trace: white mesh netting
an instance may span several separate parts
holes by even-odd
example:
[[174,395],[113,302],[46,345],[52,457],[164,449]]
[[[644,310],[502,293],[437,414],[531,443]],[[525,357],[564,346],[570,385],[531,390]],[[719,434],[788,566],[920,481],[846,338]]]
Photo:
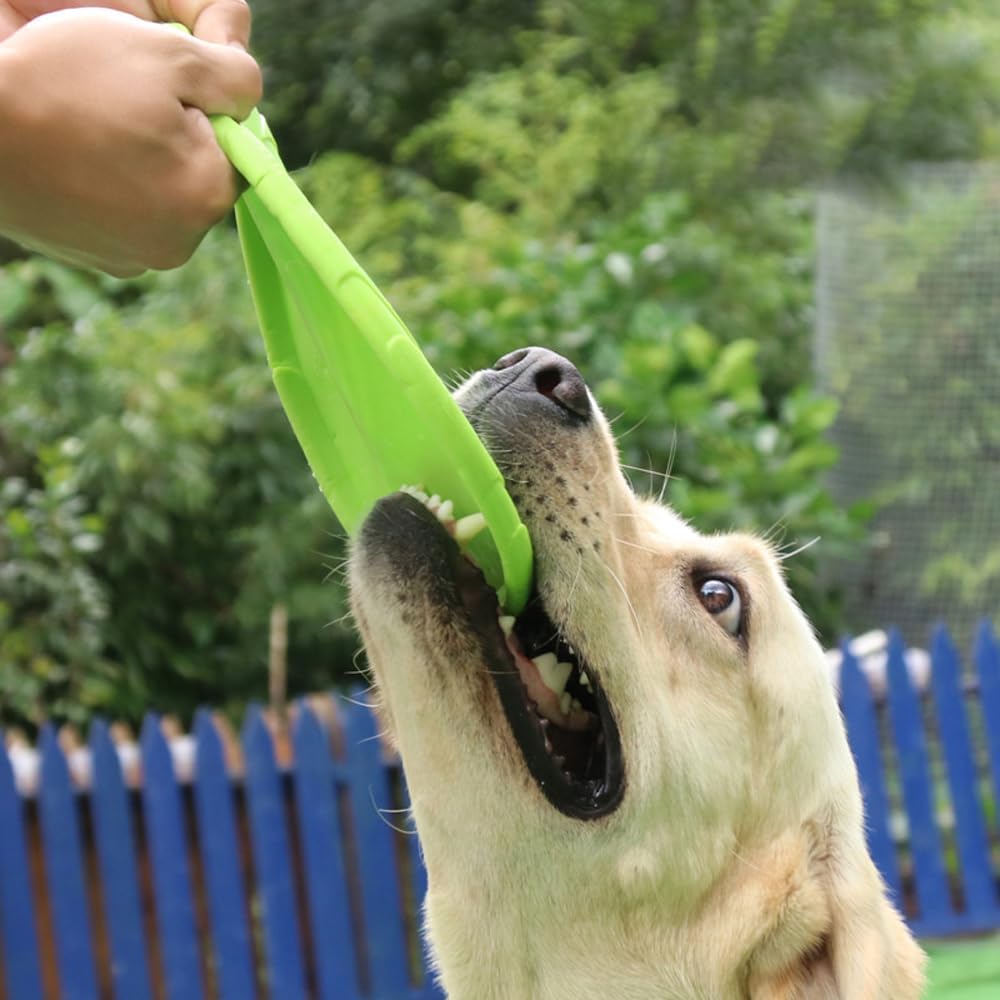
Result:
[[840,568],[846,586],[848,621],[854,631],[896,624],[910,643],[925,644],[932,623],[943,621],[963,641],[978,618],[997,618],[1000,589],[1000,165],[946,165],[915,168],[891,192],[841,188],[823,194],[819,201],[815,361],[820,388],[840,400],[841,409],[833,434],[842,454],[830,486],[844,503],[873,499],[880,507],[871,524],[870,548],[856,564]]

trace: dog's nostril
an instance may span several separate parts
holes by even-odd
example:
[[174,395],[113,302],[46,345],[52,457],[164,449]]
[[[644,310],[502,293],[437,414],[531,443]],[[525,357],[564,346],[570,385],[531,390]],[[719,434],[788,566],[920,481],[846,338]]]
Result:
[[530,348],[523,348],[507,354],[500,358],[493,366],[493,370],[500,371],[512,367],[524,359],[530,352]]
[[561,363],[557,362],[534,371],[534,382],[536,390],[542,395],[553,400],[565,409],[583,418],[590,417],[590,399],[583,379],[572,365],[560,359]]

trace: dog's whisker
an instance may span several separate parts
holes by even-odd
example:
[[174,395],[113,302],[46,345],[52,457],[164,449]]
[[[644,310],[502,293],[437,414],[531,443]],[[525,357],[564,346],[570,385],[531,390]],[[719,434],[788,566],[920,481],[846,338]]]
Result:
[[638,429],[646,422],[650,415],[649,412],[626,430],[616,436],[618,441],[620,441],[628,435]]
[[370,710],[381,709],[381,702],[368,702],[355,699],[350,696],[345,694],[341,694],[340,697],[345,701],[351,704]]
[[660,491],[657,497],[657,503],[662,504],[665,496],[667,487],[673,478],[672,473],[675,460],[678,441],[678,433],[675,426],[672,433],[671,446],[668,458],[667,468],[664,473]]
[[384,824],[396,832],[406,836],[417,836],[417,829],[406,829],[397,826],[387,819],[385,814],[398,812],[398,810],[379,807],[375,799],[373,788],[369,785],[368,790],[371,803],[376,813]]
[[644,629],[634,606],[622,581],[610,566],[605,560],[599,560],[599,564],[607,571],[613,581],[619,589],[626,603],[628,609],[638,632],[641,637],[644,633]]
[[785,553],[777,552],[776,557],[779,562],[784,562],[793,558],[808,550],[821,541],[821,536],[816,536],[789,552]]
[[643,551],[652,555],[656,555],[658,551],[650,547],[639,544],[617,536],[613,536],[615,542],[633,548]]
[[643,467],[625,463],[621,463],[621,467],[635,472],[646,474],[652,477],[659,477],[665,479],[669,479],[670,477],[668,473],[660,472],[650,467]]
[[766,543],[773,544],[773,540],[778,537],[783,537],[787,530],[787,523],[783,517],[777,519],[768,530],[761,535],[762,540]]
[[348,610],[342,615],[326,623],[322,627],[323,630],[340,626],[346,623],[351,618],[352,614],[350,610]]

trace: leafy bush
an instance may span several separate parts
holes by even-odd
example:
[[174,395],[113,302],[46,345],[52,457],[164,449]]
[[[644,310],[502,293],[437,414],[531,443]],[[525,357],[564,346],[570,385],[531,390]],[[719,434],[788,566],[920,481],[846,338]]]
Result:
[[[293,682],[297,689],[322,687],[334,673],[329,664],[354,648],[346,634],[322,627],[342,612],[338,590],[324,586],[324,552],[336,567],[341,548],[334,519],[315,489],[273,391],[231,231],[219,231],[186,270],[148,280],[139,301],[115,310],[91,303],[73,323],[55,322],[28,332],[14,362],[0,372],[5,445],[0,463],[0,607],[7,623],[0,646],[0,691],[8,717],[78,716],[95,709],[136,717],[149,705],[188,713],[199,701],[242,701],[266,691],[267,625],[270,607],[281,600],[291,609]],[[29,279],[35,261],[6,273],[6,282]],[[45,263],[49,275],[73,276]]]

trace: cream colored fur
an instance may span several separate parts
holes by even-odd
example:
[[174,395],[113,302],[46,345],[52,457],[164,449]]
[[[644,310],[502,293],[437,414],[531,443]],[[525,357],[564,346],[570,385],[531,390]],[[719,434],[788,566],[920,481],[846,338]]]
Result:
[[[783,582],[777,557],[761,540],[743,535],[703,536],[662,505],[635,497],[621,473],[609,427],[600,413],[586,429],[547,423],[527,425],[499,399],[477,426],[504,472],[534,542],[538,585],[549,612],[600,678],[621,731],[627,788],[618,811],[595,822],[569,819],[547,803],[527,772],[465,622],[443,615],[427,578],[363,543],[354,549],[351,572],[353,603],[377,686],[385,726],[401,752],[429,876],[425,927],[442,982],[451,1000],[913,1000],[921,994],[923,956],[890,903],[865,846],[859,786],[821,648]],[[690,579],[695,567],[739,579],[749,603],[746,645],[733,640],[703,608]]]

